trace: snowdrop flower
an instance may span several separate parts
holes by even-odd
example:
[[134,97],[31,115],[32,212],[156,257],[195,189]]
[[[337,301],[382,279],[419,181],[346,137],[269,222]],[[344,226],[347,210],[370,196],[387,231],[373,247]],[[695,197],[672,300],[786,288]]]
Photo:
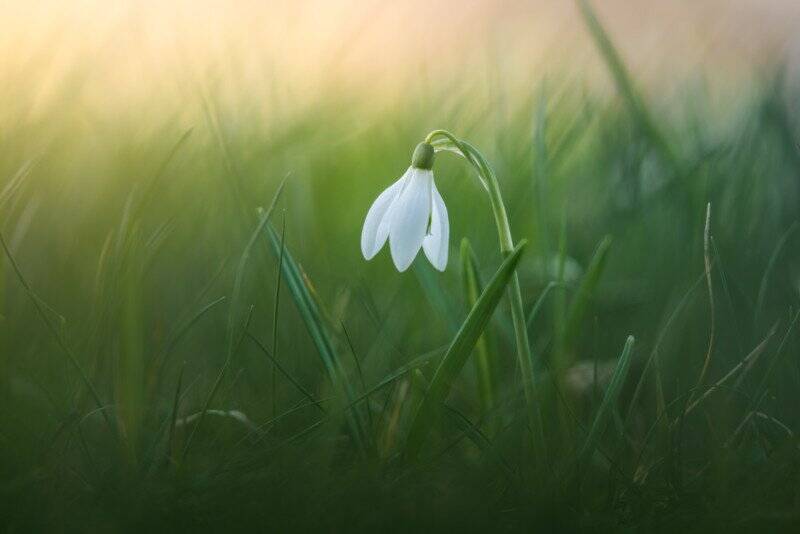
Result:
[[411,165],[402,177],[380,194],[369,209],[364,224],[361,237],[361,249],[364,257],[369,261],[379,252],[388,239],[392,259],[398,271],[403,272],[409,267],[421,248],[432,265],[439,271],[444,271],[448,262],[449,240],[449,225],[447,209],[442,198],[435,185],[433,172],[434,148],[430,143],[419,143],[414,152]]

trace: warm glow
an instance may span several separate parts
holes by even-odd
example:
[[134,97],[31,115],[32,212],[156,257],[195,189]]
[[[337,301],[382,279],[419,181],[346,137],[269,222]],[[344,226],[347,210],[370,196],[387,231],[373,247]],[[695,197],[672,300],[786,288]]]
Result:
[[[56,0],[35,2],[5,2],[0,10],[0,76],[4,83],[34,84],[45,95],[53,82],[75,74],[100,102],[112,97],[181,94],[187,79],[206,80],[212,71],[220,87],[246,85],[255,91],[267,85],[290,88],[292,96],[321,94],[331,88],[369,87],[373,95],[379,90],[397,91],[411,80],[425,79],[435,70],[438,81],[454,73],[462,83],[465,67],[491,65],[496,76],[514,75],[524,80],[558,66],[558,71],[582,75],[603,72],[572,3],[561,0],[518,1],[514,0],[437,1],[315,0],[278,2],[189,0],[122,2],[91,0],[64,2]],[[789,0],[719,0],[703,2],[622,1],[598,2],[597,9],[631,65],[645,82],[659,79],[660,73],[691,73],[693,69],[716,68],[728,76],[753,67],[767,52],[797,56],[798,42],[792,31],[800,24],[800,3]],[[473,81],[486,75],[472,75]]]

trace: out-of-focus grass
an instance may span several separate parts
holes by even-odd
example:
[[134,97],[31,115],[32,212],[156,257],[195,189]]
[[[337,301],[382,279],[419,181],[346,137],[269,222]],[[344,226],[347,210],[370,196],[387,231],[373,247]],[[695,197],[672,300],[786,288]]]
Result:
[[[796,224],[800,210],[800,166],[792,101],[799,95],[779,71],[742,88],[741,97],[720,116],[712,93],[697,85],[652,95],[605,99],[553,80],[525,86],[512,79],[484,92],[474,72],[463,73],[464,86],[431,83],[377,106],[345,91],[286,108],[272,107],[255,94],[221,97],[212,80],[188,80],[183,98],[162,100],[155,94],[148,110],[118,108],[99,115],[82,100],[80,64],[49,98],[27,98],[39,78],[35,65],[0,91],[0,229],[11,253],[0,262],[0,517],[7,529],[272,528],[484,527],[700,528],[710,524],[787,526],[799,519],[797,482],[800,373],[797,360],[798,254]],[[435,172],[452,220],[449,270],[439,275],[422,259],[407,274],[396,274],[385,251],[369,264],[360,257],[357,236],[371,200],[407,167],[411,149],[429,130],[444,126],[485,149],[499,174],[516,238],[530,241],[518,268],[529,312],[546,443],[531,443],[507,306],[501,302],[478,351],[491,360],[491,404],[475,365],[462,366],[413,462],[401,453],[439,362],[478,295],[466,297],[457,252],[461,237],[468,237],[474,251],[465,263],[486,281],[501,264],[488,203],[475,178],[454,158],[440,155]],[[289,176],[271,219],[285,218],[285,237],[257,228],[284,177]],[[705,206],[711,202],[708,247],[704,247]],[[277,269],[283,268],[281,297],[275,306]],[[697,384],[710,345],[712,354],[705,380]],[[11,263],[12,256],[31,291],[27,293]],[[710,343],[710,306],[714,311],[714,338]]]

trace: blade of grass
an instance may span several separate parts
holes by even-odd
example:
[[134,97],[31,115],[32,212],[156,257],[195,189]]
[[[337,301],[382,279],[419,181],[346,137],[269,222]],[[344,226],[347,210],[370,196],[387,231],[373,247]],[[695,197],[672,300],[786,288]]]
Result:
[[405,453],[407,458],[412,459],[417,457],[439,411],[450,390],[452,383],[461,370],[490,319],[512,277],[526,244],[523,239],[506,258],[490,281],[463,323],[439,365],[412,423],[406,443]]
[[735,340],[741,354],[744,354],[744,345],[742,341],[742,334],[745,330],[741,327],[740,322],[735,309],[729,283],[728,277],[725,266],[713,235],[710,239],[713,252],[713,259],[714,265],[716,265],[725,299],[728,305],[729,312],[731,313],[734,329]]
[[562,333],[561,346],[558,363],[561,370],[568,368],[572,361],[571,353],[578,338],[582,322],[589,309],[591,301],[605,268],[612,240],[610,236],[605,236],[598,245],[585,274],[570,305],[566,325]]
[[798,223],[796,220],[784,233],[780,238],[773,251],[769,259],[760,283],[754,314],[754,326],[758,328],[766,294],[769,283],[770,277],[783,250],[788,242],[790,237],[794,234],[798,227]]
[[533,184],[535,188],[537,221],[541,238],[541,250],[546,258],[551,252],[549,217],[550,219],[550,195],[547,180],[550,169],[550,156],[547,143],[548,123],[548,94],[546,90],[547,85],[544,81],[540,86],[535,119],[534,142],[534,150],[535,156],[533,170]]
[[567,241],[566,214],[566,210],[562,210],[557,244],[556,259],[556,282],[561,289],[557,291],[553,299],[553,326],[554,336],[556,340],[556,358],[560,354],[561,348],[561,343],[564,338],[564,333],[566,329],[567,308],[566,303],[566,290],[564,290]]
[[236,331],[236,325],[240,323],[239,314],[239,309],[241,306],[241,295],[248,263],[254,246],[259,236],[268,223],[272,213],[285,186],[288,177],[285,177],[278,186],[269,206],[261,215],[259,222],[256,226],[251,235],[240,258],[237,266],[231,298],[229,311],[227,337],[229,355],[232,350],[234,342],[239,337]]
[[[284,211],[282,221],[280,248],[280,252],[276,275],[276,284],[274,298],[272,333],[272,355],[277,358],[277,345],[279,302],[282,274],[283,260],[285,248],[285,238],[286,218]],[[271,379],[272,401],[272,411],[273,417],[276,413],[276,385],[277,373],[275,364],[273,366]]]
[[703,365],[695,387],[686,404],[690,404],[693,399],[694,394],[701,388],[705,380],[710,364],[714,347],[716,324],[715,304],[711,272],[712,266],[710,248],[711,202],[710,201],[707,205],[704,233],[704,263],[709,302],[709,321],[710,321],[708,346]]
[[166,452],[165,457],[172,460],[172,454],[175,426],[176,428],[177,415],[179,408],[182,385],[185,368],[185,361],[181,367],[181,368],[178,378],[175,392],[173,400],[170,418],[170,423],[166,446]]
[[184,323],[178,327],[166,346],[160,359],[159,367],[163,368],[164,363],[183,339],[197,322],[211,310],[219,304],[226,300],[226,296],[222,296],[203,306],[198,310]]
[[[771,376],[790,337],[800,317],[800,309],[793,316],[787,329],[777,349],[764,374],[753,398],[766,394]],[[745,413],[755,410],[756,406],[752,400]]]
[[189,332],[208,312],[227,298],[223,296],[207,304],[202,303],[221,275],[227,262],[223,261],[213,276],[209,279],[192,304],[192,306],[198,306],[197,310],[189,314],[183,313],[181,319],[168,337],[166,342],[154,358],[154,362],[151,366],[148,388],[150,397],[160,390],[161,381],[166,375],[164,369],[175,349]]
[[530,329],[538,316],[547,297],[553,289],[558,288],[565,287],[565,285],[551,280],[545,287],[540,294],[530,311],[526,320],[527,327]]
[[230,364],[232,357],[241,345],[250,323],[254,306],[251,305],[246,318],[244,326],[242,330],[243,333],[236,344],[234,348],[230,350],[226,359],[208,395],[198,416],[197,421],[186,441],[177,470],[180,473],[184,465],[195,436],[202,424],[213,400],[222,382],[222,380]]
[[[489,337],[488,329],[480,337],[476,343],[475,352],[476,374],[478,380],[481,403],[483,413],[490,411],[494,403],[493,398],[494,381],[489,350]],[[461,243],[461,254],[462,272],[465,300],[470,310],[474,307],[483,289],[482,282],[478,271],[476,258],[468,239],[464,238]]]
[[714,392],[724,386],[726,382],[732,378],[742,369],[742,373],[736,383],[740,383],[746,374],[753,366],[756,361],[763,352],[771,338],[775,334],[777,327],[777,323],[771,330],[765,339],[760,343],[741,361],[735,366],[724,376],[711,386],[696,400],[687,406],[685,415],[687,415]]
[[[297,308],[315,345],[330,380],[334,387],[343,397],[350,404],[354,398],[353,389],[348,380],[341,361],[335,349],[315,301],[311,294],[298,265],[289,251],[285,246],[281,247],[279,237],[271,224],[267,224],[265,230],[270,243],[276,255],[284,254],[283,270],[283,276]],[[358,413],[348,410],[347,419],[352,437],[360,450],[365,450],[364,431]]]
[[[62,352],[66,357],[68,361],[78,373],[82,381],[90,393],[97,407],[105,421],[113,431],[114,427],[106,411],[106,406],[102,401],[97,390],[81,366],[72,350],[64,338],[60,329],[56,327],[48,316],[40,298],[32,289],[22,273],[8,246],[1,231],[0,234],[0,243],[11,266],[26,293],[33,303],[37,311]],[[118,434],[113,432],[115,436]]]
[[691,286],[686,291],[667,319],[660,331],[635,388],[625,419],[625,427],[631,419],[633,412],[644,389],[645,378],[651,366],[657,366],[658,355],[661,347],[673,323],[687,305],[692,294],[700,285],[705,276],[704,274],[699,276]]
[[238,315],[238,306],[242,289],[243,281],[250,254],[260,232],[264,226],[268,224],[269,219],[286,182],[286,177],[279,185],[268,209],[262,213],[260,221],[247,244],[237,266],[232,295],[227,328],[228,343],[227,357],[207,398],[196,423],[187,439],[178,467],[180,471],[188,454],[194,438],[204,419],[207,411],[220,386],[225,373],[231,362],[233,355],[238,349],[244,339],[252,316],[253,306],[249,306],[249,311],[238,336],[237,335],[236,319]]
[[632,358],[632,351],[634,343],[634,336],[628,336],[622,352],[616,367],[597,413],[591,426],[584,444],[578,456],[578,465],[583,464],[587,457],[592,454],[597,446],[598,437],[605,426],[607,419],[610,414],[619,395],[622,387],[627,376]]
[[246,335],[267,357],[271,362],[274,368],[282,374],[309,400],[314,403],[324,414],[325,410],[317,399],[289,373],[285,369],[270,352],[263,343],[260,342],[254,335],[247,331]]
[[[362,393],[366,392],[366,385],[361,364],[348,331],[345,326],[344,321],[340,321],[341,327],[351,353],[352,354],[361,385],[362,389]],[[374,430],[374,424],[372,416],[372,412],[368,399],[365,405],[365,410],[367,413],[369,427]]]
[[576,0],[579,9],[584,21],[612,76],[618,89],[630,112],[642,132],[650,142],[662,155],[675,172],[681,173],[680,161],[668,141],[656,124],[645,102],[636,89],[630,74],[608,34],[599,20],[593,8],[588,0]]
[[165,157],[150,180],[147,184],[135,210],[133,220],[137,220],[141,217],[142,213],[149,203],[157,191],[157,187],[173,159],[190,137],[194,129],[189,127],[174,144]]

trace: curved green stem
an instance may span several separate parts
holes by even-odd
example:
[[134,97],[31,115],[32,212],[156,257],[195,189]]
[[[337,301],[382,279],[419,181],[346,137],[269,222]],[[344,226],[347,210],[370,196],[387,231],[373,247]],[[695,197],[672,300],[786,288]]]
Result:
[[[489,196],[497,228],[501,252],[504,256],[514,249],[514,243],[506,210],[502,197],[498,180],[492,168],[486,159],[474,146],[445,130],[433,130],[424,141],[432,144],[437,137],[445,138],[453,144],[461,154],[476,170]],[[521,371],[523,387],[532,428],[540,440],[543,436],[538,404],[536,399],[533,363],[533,357],[528,336],[520,284],[515,271],[510,282],[508,292],[514,329],[518,363]]]

